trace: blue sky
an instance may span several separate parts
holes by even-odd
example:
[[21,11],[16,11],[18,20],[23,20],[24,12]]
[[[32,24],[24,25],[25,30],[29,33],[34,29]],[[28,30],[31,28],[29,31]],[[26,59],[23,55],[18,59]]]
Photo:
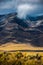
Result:
[[[3,15],[4,14],[12,13],[12,12],[18,12],[18,17],[23,17],[23,16],[26,16],[26,14],[33,15],[34,16],[34,15],[43,15],[43,0],[0,0],[0,15]],[[25,15],[24,15],[25,14]]]

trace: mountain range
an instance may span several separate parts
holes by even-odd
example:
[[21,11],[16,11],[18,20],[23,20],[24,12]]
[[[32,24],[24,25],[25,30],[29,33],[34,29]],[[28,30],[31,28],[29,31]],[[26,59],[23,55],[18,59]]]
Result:
[[43,46],[43,15],[33,17],[28,15],[27,15],[25,19],[20,19],[18,16],[17,18],[17,13],[9,13],[11,14],[1,15],[0,16],[0,43],[4,43],[9,42],[14,40],[15,43],[15,39],[17,43],[18,42],[25,43],[23,42],[28,43],[30,42],[32,45],[39,46]]

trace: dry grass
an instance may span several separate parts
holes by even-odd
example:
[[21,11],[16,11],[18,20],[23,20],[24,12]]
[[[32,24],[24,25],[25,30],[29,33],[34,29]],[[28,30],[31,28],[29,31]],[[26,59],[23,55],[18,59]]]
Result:
[[0,46],[0,50],[8,51],[15,50],[43,50],[43,47],[37,47],[33,46],[28,43],[29,44],[22,43],[24,44],[18,43],[19,44],[13,43],[9,42],[11,43],[7,43]]
[[0,65],[43,65],[43,52],[38,52],[40,53],[36,52],[21,52],[17,51],[19,52],[0,52]]

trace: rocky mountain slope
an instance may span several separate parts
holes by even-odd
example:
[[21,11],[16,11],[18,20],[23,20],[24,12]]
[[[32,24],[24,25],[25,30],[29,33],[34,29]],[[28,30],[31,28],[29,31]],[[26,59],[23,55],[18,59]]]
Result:
[[18,42],[23,43],[27,43],[25,44],[29,43],[36,46],[42,46],[43,48],[43,16],[32,17],[28,16],[24,21],[24,19],[20,19],[17,17],[17,13],[12,13],[10,14],[4,15],[0,15],[0,44],[2,44],[8,42],[12,42],[10,41],[15,42],[17,42],[20,43]]

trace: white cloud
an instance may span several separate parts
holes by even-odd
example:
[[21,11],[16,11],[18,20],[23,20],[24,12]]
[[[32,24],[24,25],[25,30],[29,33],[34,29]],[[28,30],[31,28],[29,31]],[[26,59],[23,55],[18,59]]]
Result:
[[[3,0],[1,4],[0,2],[0,13],[6,13],[4,11],[8,9],[9,11],[12,10],[16,10],[17,8],[18,14],[19,18],[21,13],[21,17],[24,16],[26,16],[27,12],[30,13],[33,11],[34,13],[35,11],[33,10],[37,9],[42,10],[40,9],[41,7],[40,8],[38,4],[37,3],[41,0],[7,0],[4,2]],[[35,4],[34,5],[34,3],[35,3]],[[2,10],[3,10],[3,11],[2,12]],[[7,14],[7,11],[6,12]],[[24,15],[24,14],[25,14],[26,15]],[[38,7],[39,7],[39,8],[38,8]]]
[[7,1],[7,0],[4,2],[3,0],[1,4],[0,2],[1,5],[0,6],[1,10],[3,7],[3,9],[7,9],[11,8],[15,6],[15,8],[18,4],[27,3],[32,3],[30,4],[39,2],[39,0],[11,0]]
[[22,4],[17,7],[18,17],[21,18],[25,18],[27,14],[31,13],[35,8],[36,10],[37,5],[27,4]]

